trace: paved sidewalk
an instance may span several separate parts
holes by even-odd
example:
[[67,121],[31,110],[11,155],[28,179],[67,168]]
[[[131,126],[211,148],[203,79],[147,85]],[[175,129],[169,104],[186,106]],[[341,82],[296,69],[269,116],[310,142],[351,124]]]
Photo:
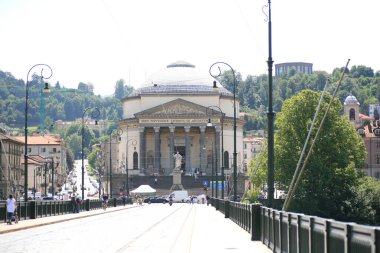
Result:
[[[231,251],[244,253],[249,252],[269,253],[274,252],[260,241],[251,241],[249,233],[229,219],[225,219],[223,214],[217,211],[213,207],[205,205],[199,205],[192,213],[181,233],[174,238],[169,234],[168,239],[178,241],[170,252],[195,252],[199,253],[208,252],[231,252]],[[34,219],[20,221],[18,224],[8,225],[5,223],[0,224],[0,234],[3,234],[26,229],[87,217],[113,212],[121,211],[130,208],[140,207],[140,205],[136,204],[109,208],[105,212],[101,209],[89,211],[84,211],[77,213]],[[166,252],[164,251],[159,251],[159,247],[151,242],[147,243],[146,239],[132,248],[128,248],[128,252],[134,252],[138,253],[147,252]],[[152,234],[157,238],[158,234]]]
[[16,225],[13,221],[12,226],[5,223],[0,223],[0,234],[2,234],[17,231],[35,227],[47,225],[66,221],[71,220],[98,215],[102,214],[106,212],[113,212],[123,210],[127,208],[133,208],[139,206],[134,204],[132,205],[121,206],[115,207],[110,207],[105,211],[102,209],[93,210],[89,211],[83,211],[79,213],[72,213],[61,215],[44,217],[42,218],[23,220],[19,221]]

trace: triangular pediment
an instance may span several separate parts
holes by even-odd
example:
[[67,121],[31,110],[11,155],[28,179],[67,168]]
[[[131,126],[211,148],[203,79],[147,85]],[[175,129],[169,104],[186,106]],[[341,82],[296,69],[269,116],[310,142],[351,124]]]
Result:
[[182,99],[177,99],[163,104],[140,112],[135,114],[135,117],[139,118],[146,117],[159,117],[176,116],[174,117],[183,116],[207,116],[207,107],[202,106]]

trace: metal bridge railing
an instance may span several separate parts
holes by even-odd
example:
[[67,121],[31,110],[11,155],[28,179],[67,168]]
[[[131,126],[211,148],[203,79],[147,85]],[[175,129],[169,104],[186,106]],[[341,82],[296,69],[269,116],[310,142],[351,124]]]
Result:
[[[38,201],[18,202],[16,203],[17,207],[17,212],[20,220],[34,219],[71,213],[73,212],[73,206],[71,201],[53,200],[46,200],[44,201]],[[80,207],[80,211],[87,211],[94,210],[102,208],[102,200],[98,199],[92,200],[87,199],[81,203]],[[2,202],[0,205],[0,223],[5,223],[7,218],[6,202]],[[108,207],[113,207],[120,206],[125,204],[123,200],[114,198],[108,201]],[[128,204],[131,204],[131,201],[128,201]]]
[[224,214],[225,218],[229,218],[244,229],[251,233],[251,240],[260,240],[274,252],[289,253],[372,253],[380,252],[380,227],[367,226],[354,223],[348,223],[297,213],[286,212],[261,206],[261,204],[247,204],[212,198],[211,205],[215,207],[218,206],[218,210]]

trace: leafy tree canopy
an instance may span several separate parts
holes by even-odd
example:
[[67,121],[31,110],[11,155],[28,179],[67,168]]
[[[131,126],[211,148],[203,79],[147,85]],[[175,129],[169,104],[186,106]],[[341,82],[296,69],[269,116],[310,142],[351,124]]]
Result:
[[[335,99],[326,117],[319,136],[316,141],[290,206],[290,210],[325,217],[336,218],[342,220],[345,215],[345,211],[349,209],[349,204],[355,197],[354,189],[359,185],[360,173],[358,172],[363,166],[365,155],[365,149],[363,141],[345,117],[340,115],[342,104]],[[292,179],[317,107],[321,93],[309,90],[305,90],[285,101],[281,112],[277,114],[276,125],[278,129],[275,135],[275,179],[277,187],[287,191]],[[328,95],[324,96],[320,112],[316,119],[315,126],[319,126],[332,96]],[[267,167],[267,160],[263,158],[264,162],[260,164],[262,171]],[[315,136],[316,129],[312,129],[311,137]],[[266,152],[262,152],[261,156],[267,156]],[[306,152],[310,149],[310,142],[307,147]]]

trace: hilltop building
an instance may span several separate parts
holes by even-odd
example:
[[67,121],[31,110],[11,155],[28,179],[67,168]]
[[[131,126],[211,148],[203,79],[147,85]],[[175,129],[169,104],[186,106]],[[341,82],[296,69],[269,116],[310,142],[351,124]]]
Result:
[[380,109],[380,105],[370,105],[369,108],[370,116],[365,115],[359,113],[360,105],[358,101],[355,96],[351,95],[345,99],[344,104],[344,114],[362,137],[366,147],[367,155],[365,163],[366,171],[367,176],[373,177],[379,180],[380,178],[380,122],[379,117]]
[[288,63],[283,63],[275,64],[275,76],[280,76],[281,74],[289,72],[291,69],[295,69],[298,72],[305,74],[312,74],[313,72],[313,65],[312,63],[300,62],[286,62]]

